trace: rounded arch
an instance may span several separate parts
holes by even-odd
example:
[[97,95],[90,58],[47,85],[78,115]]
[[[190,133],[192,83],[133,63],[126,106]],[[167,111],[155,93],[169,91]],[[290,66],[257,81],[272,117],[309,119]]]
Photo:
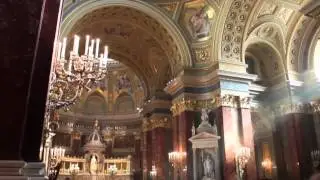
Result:
[[[175,37],[174,40],[178,48],[179,53],[181,57],[182,68],[186,67],[190,67],[193,65],[189,48],[187,42],[185,38],[179,29],[170,18],[157,8],[145,2],[141,1],[114,0],[110,0],[106,1],[85,1],[76,7],[65,12],[63,16],[63,21],[61,27],[60,36],[62,37],[67,35],[78,20],[79,20],[85,15],[93,11],[104,7],[119,6],[125,7],[132,8],[139,11],[144,13],[152,18],[161,24],[167,31],[171,37]],[[176,76],[180,72],[174,72]]]
[[[276,21],[267,21],[267,22],[262,19],[263,20],[259,21],[254,25],[252,27],[248,32],[248,37],[244,43],[243,48],[244,46],[242,53],[242,58],[245,58],[246,50],[249,45],[257,43],[257,44],[262,43],[264,43],[271,47],[277,54],[277,55],[281,57],[282,61],[280,62],[286,70],[285,62],[283,61],[285,58],[286,51],[285,46],[286,29],[283,28],[283,24],[280,20]],[[270,19],[270,16],[269,18],[266,19]]]
[[135,111],[135,106],[134,99],[130,94],[126,92],[123,92],[119,94],[115,101],[115,108],[116,112],[121,112],[119,113],[127,112],[131,112]]
[[252,57],[256,65],[256,69],[258,69],[257,73],[259,77],[260,83],[265,86],[270,87],[285,81],[286,77],[285,76],[285,69],[282,56],[281,54],[271,42],[261,40],[255,41],[251,41],[250,43],[246,44],[245,50],[243,58],[245,59],[247,55],[247,57]]
[[98,89],[95,90],[91,92],[89,92],[85,99],[83,104],[82,105],[82,109],[83,113],[88,114],[103,114],[107,113],[107,102],[105,97],[102,91]]

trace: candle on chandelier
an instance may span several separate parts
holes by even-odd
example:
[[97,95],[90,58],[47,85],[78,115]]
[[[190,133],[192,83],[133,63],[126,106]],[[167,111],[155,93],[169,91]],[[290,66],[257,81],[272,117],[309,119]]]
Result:
[[89,50],[89,56],[92,57],[93,57],[94,47],[94,40],[91,40],[91,44]]
[[65,59],[65,55],[66,47],[67,38],[63,38],[62,48],[61,55],[61,59]]
[[79,46],[80,38],[78,35],[75,35],[74,38],[73,53],[76,55],[78,55]]
[[108,54],[109,50],[108,46],[105,46],[104,49],[104,58],[105,60],[108,59]]
[[85,55],[88,55],[89,45],[90,37],[88,34],[86,37],[85,50]]
[[58,50],[57,59],[59,60],[61,57],[61,52],[62,48],[61,50],[62,46],[62,44],[60,41],[58,44]]
[[96,47],[95,58],[98,58],[99,52],[99,47],[100,39],[96,39]]

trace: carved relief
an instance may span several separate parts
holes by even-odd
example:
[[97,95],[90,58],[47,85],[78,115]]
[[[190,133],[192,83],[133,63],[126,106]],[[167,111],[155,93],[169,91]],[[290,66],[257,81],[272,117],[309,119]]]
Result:
[[278,6],[273,3],[275,2],[264,1],[262,7],[261,5],[261,9],[260,9],[258,17],[266,15],[272,15],[275,11],[277,7]]
[[300,52],[299,53],[301,45],[303,36],[304,35],[307,28],[306,27],[308,23],[310,21],[309,17],[303,16],[297,24],[293,34],[291,34],[291,38],[289,47],[288,52],[288,58],[287,56],[288,61],[289,61],[287,65],[289,70],[298,71],[299,66],[298,63]]
[[227,60],[236,61],[240,61],[241,59],[242,42],[241,40],[244,34],[244,29],[249,15],[252,9],[252,7],[256,1],[254,0],[235,0],[232,4],[229,11],[225,24],[224,23],[223,38],[221,44],[221,55],[222,59]]
[[210,61],[210,48],[211,50],[210,46],[206,46],[206,47],[199,48],[195,48],[194,50],[196,57],[195,62],[196,60],[196,63],[202,64],[206,63]]
[[152,119],[144,118],[142,125],[142,128],[143,132],[150,131],[156,128],[171,128],[171,122],[167,117],[164,117],[160,118]]
[[278,11],[277,15],[281,20],[282,18],[282,21],[286,24],[288,23],[289,19],[293,13],[293,10],[291,9],[286,8],[282,8]]

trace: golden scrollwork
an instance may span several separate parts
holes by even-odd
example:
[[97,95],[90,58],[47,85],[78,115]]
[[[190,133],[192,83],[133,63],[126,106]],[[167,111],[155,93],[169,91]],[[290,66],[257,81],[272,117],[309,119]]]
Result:
[[194,51],[196,56],[195,62],[201,64],[206,63],[210,61],[210,48],[208,45],[207,47],[200,48],[196,48]]
[[150,131],[157,128],[171,128],[172,124],[171,126],[171,119],[170,121],[167,117],[164,117],[160,118],[144,119],[142,126],[143,132]]
[[185,111],[198,111],[202,109],[213,109],[222,106],[226,107],[243,108],[250,108],[251,97],[243,97],[241,98],[237,96],[227,94],[222,96],[219,94],[216,95],[209,99],[201,100],[195,100],[197,99],[191,100],[186,100],[183,98],[173,103],[171,109],[173,116],[179,115],[180,114]]

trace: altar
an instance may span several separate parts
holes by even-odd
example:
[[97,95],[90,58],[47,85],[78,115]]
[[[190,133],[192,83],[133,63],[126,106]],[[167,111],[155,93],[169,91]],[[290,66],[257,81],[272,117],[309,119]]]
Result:
[[126,157],[114,157],[106,158],[104,153],[106,146],[103,142],[102,138],[99,133],[99,128],[97,120],[96,122],[93,131],[90,135],[87,142],[83,147],[84,155],[79,157],[71,156],[57,156],[60,158],[56,159],[60,164],[58,180],[106,180],[132,180],[132,158],[130,155]]
[[132,175],[131,168],[131,157],[129,156],[126,158],[116,158],[104,159],[103,163],[96,164],[98,170],[96,173],[92,173],[90,167],[91,162],[86,161],[85,157],[70,157],[66,156],[61,159],[61,167],[59,175],[58,180],[65,180],[69,178],[71,180],[110,180],[131,180]]

